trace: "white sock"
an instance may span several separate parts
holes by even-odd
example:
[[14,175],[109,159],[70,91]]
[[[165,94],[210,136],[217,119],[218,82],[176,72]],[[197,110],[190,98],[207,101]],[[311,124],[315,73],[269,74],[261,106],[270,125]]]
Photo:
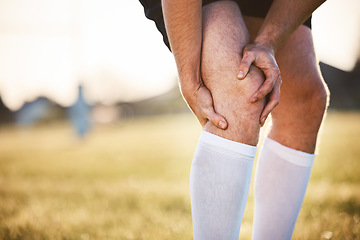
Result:
[[191,201],[193,222],[194,240],[233,240],[238,239],[241,222],[247,199],[252,172],[254,158],[256,153],[257,147],[231,141],[204,131],[201,136],[195,153],[191,169],[190,180]]
[[285,146],[269,138],[266,138],[260,153],[256,169],[254,188],[255,206],[253,230],[253,240],[275,239],[278,240],[290,240],[292,235],[295,224],[297,218],[302,204],[309,179],[313,161],[315,155],[295,150]]

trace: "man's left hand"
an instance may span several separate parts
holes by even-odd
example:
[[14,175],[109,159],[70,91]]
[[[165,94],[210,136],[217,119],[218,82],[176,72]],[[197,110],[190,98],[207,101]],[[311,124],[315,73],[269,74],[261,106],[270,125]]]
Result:
[[274,108],[278,105],[280,98],[280,88],[281,82],[280,71],[275,59],[273,48],[256,43],[253,43],[245,47],[243,53],[243,57],[240,63],[239,72],[238,77],[240,80],[245,78],[250,68],[251,64],[253,64],[262,70],[266,78],[264,82],[260,88],[253,94],[250,100],[253,103],[267,96],[268,96],[268,100],[266,105],[260,117],[260,124],[263,126],[267,117]]

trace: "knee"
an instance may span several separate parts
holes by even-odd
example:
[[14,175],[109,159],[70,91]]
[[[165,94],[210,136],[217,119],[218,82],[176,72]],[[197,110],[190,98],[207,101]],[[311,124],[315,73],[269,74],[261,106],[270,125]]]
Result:
[[203,73],[203,79],[205,83],[209,88],[212,94],[214,102],[214,107],[217,112],[225,117],[228,122],[228,127],[225,131],[214,128],[209,122],[206,126],[205,124],[205,129],[215,134],[228,139],[252,145],[256,145],[259,137],[260,121],[259,123],[260,116],[265,104],[265,99],[251,104],[250,99],[252,95],[262,84],[264,80],[264,77],[260,69],[252,67],[247,77],[243,80],[238,80],[236,77],[236,71],[229,76],[226,71],[221,74],[215,76],[210,74]]
[[311,108],[314,111],[318,114],[319,114],[323,115],[327,108],[329,104],[330,94],[329,90],[322,78],[318,81],[316,81],[317,83],[318,84],[314,84],[313,88],[310,94],[309,100],[309,104]]
[[314,116],[320,116],[322,117],[326,110],[329,104],[329,100],[330,94],[327,86],[323,80],[321,76],[314,76],[311,80],[309,85],[301,87],[303,90],[298,92],[297,101],[303,104],[303,110],[306,114]]
[[224,41],[219,42],[205,34],[203,44],[203,49],[201,59],[201,74],[203,82],[212,94],[215,111],[225,117],[228,123],[228,128],[225,130],[221,130],[208,122],[203,129],[219,136],[232,140],[256,146],[260,127],[260,115],[264,107],[265,100],[254,103],[249,102],[251,97],[262,84],[264,80],[264,76],[261,70],[254,66],[252,66],[247,76],[244,80],[237,79],[242,49],[245,44],[232,42],[232,38],[224,38]]

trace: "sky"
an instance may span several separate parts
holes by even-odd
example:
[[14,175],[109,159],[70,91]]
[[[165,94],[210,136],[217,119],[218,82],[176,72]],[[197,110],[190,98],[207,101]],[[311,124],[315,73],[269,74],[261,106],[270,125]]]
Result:
[[360,58],[360,0],[328,0],[315,11],[313,19],[313,34],[314,42],[317,54],[320,60],[328,64],[343,70],[346,71],[351,71],[354,67],[356,60]]
[[[0,0],[0,94],[5,104],[12,110],[17,110],[27,101],[33,100],[39,96],[45,96],[65,107],[71,105],[77,97],[77,85],[84,85],[86,99],[91,103],[98,102],[110,104],[120,101],[132,101],[148,98],[165,92],[176,85],[176,70],[175,63],[171,54],[162,42],[162,37],[153,23],[145,18],[141,4],[136,0],[121,1],[117,0]],[[320,60],[324,62],[347,71],[351,71],[360,52],[360,0],[329,0],[314,13],[313,28],[315,46]]]
[[153,23],[144,17],[142,5],[137,1],[100,0],[34,0],[30,1],[22,0],[0,0],[0,93],[5,104],[12,110],[17,110],[26,101],[30,101],[40,95],[47,97],[64,106],[72,105],[77,96],[77,87],[80,82],[84,85],[86,98],[91,102],[102,102],[106,104],[111,104],[117,101],[129,101],[147,98],[164,92],[176,85],[176,70],[173,58],[167,48],[163,46],[161,35],[157,32]]

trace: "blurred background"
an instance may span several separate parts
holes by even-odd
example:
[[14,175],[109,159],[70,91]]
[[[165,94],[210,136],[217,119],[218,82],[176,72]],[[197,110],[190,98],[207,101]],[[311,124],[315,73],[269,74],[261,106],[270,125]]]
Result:
[[[177,88],[177,77],[175,64],[171,54],[163,44],[161,36],[157,31],[152,21],[147,20],[144,16],[142,7],[138,1],[86,1],[76,0],[72,1],[38,0],[29,2],[20,0],[8,1],[0,0],[0,119],[1,123],[14,122],[19,125],[30,125],[43,119],[56,118],[78,118],[82,115],[90,119],[89,123],[117,121],[126,115],[137,115],[187,111],[185,104],[178,104],[179,94]],[[313,19],[313,30],[316,49],[321,63],[320,67],[332,93],[331,108],[356,109],[360,106],[359,91],[360,26],[360,3],[356,0],[337,1],[329,0],[317,10]],[[83,110],[71,111],[75,108]]]
[[[184,102],[178,89],[175,63],[171,54],[165,46],[153,22],[146,19],[139,1],[85,0],[0,0],[0,239],[192,239],[192,234],[188,179],[192,157],[201,129]],[[331,92],[330,109],[321,133],[317,159],[305,203],[293,239],[360,239],[360,144],[360,0],[329,0],[313,14],[313,34],[321,70]],[[242,239],[250,239],[252,214],[252,192],[249,201],[241,231]]]

